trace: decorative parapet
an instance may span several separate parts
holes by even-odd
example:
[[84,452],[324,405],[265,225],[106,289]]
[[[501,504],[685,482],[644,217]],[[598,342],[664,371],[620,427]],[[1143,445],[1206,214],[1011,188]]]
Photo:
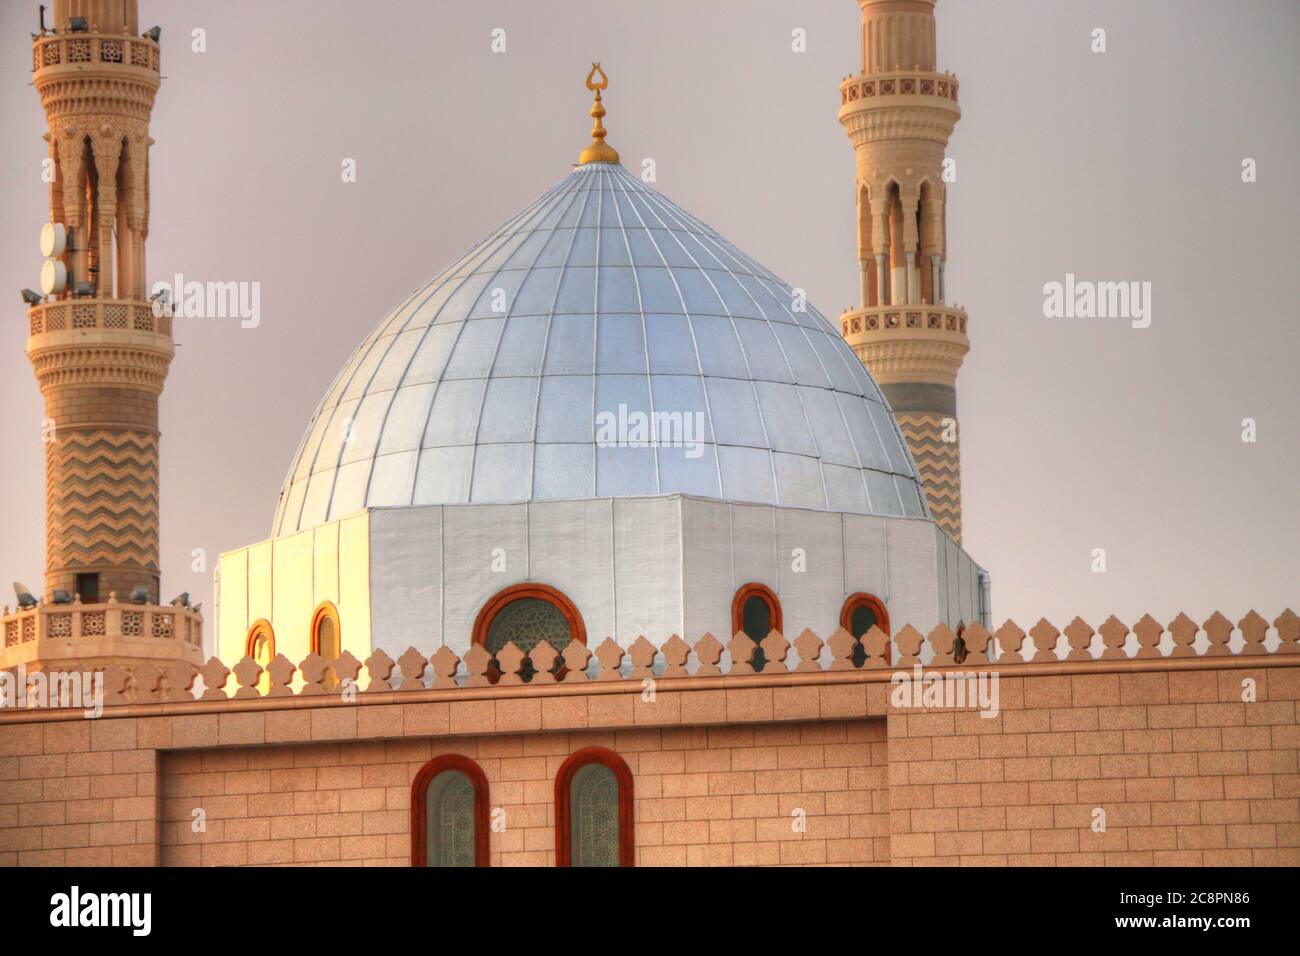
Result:
[[29,309],[29,336],[26,348],[40,387],[93,384],[127,386],[161,393],[174,351],[171,314],[155,315],[150,303],[138,300],[91,298],[71,299],[40,304]]
[[[90,644],[102,645],[111,641],[142,642],[158,642],[160,648],[180,646],[185,649],[202,649],[202,616],[192,608],[167,605],[146,605],[128,604],[110,600],[103,603],[41,604],[33,608],[13,610],[5,607],[0,618],[0,631],[3,635],[3,649],[0,653],[0,666],[12,666],[16,657],[25,660],[76,659],[79,649]],[[51,655],[49,642],[59,642],[58,653]]]
[[53,68],[69,66],[86,67],[98,64],[126,65],[139,68],[155,74],[160,74],[160,50],[158,44],[149,38],[116,34],[104,34],[87,32],[64,33],[39,36],[33,42],[32,69],[34,73]]
[[860,101],[874,100],[882,97],[905,96],[931,96],[957,103],[959,83],[952,73],[938,73],[930,71],[914,70],[852,75],[845,78],[840,85],[841,107]]
[[[1073,667],[1179,667],[1182,658],[1200,666],[1214,666],[1214,659],[1234,657],[1241,663],[1264,656],[1300,666],[1300,617],[1288,608],[1271,623],[1274,645],[1270,651],[1270,623],[1253,611],[1235,625],[1218,612],[1199,625],[1182,613],[1166,626],[1146,615],[1131,628],[1111,615],[1096,631],[1078,616],[1060,631],[1044,618],[1027,632],[1009,620],[992,633],[976,623],[957,632],[941,624],[925,635],[908,625],[891,638],[875,626],[860,641],[838,628],[826,641],[807,629],[791,642],[775,630],[758,644],[740,632],[725,645],[709,633],[690,644],[675,634],[659,647],[641,636],[626,649],[609,638],[594,649],[574,641],[561,653],[543,640],[527,655],[510,643],[494,657],[479,644],[460,657],[444,645],[429,658],[409,647],[396,661],[379,649],[363,663],[346,651],[333,664],[311,654],[297,666],[280,654],[264,668],[248,656],[229,669],[215,657],[199,669],[180,660],[165,669],[143,664],[129,672],[113,665],[105,669],[105,705],[194,702],[194,680],[201,675],[204,687],[200,702],[307,697],[355,693],[372,694],[500,688],[503,693],[565,685],[575,693],[596,692],[615,681],[639,691],[646,681],[742,678],[745,683],[800,680],[802,675],[823,675],[828,679],[888,681],[893,672],[918,666],[1050,673]],[[363,665],[367,672],[365,688],[358,681]]]
[[848,310],[841,315],[841,331],[846,342],[869,368],[878,384],[888,384],[899,381],[936,381],[951,386],[969,348],[966,311],[958,306],[946,305],[906,304],[870,307]]
[[952,305],[904,304],[871,307],[847,310],[841,316],[842,333],[845,338],[865,332],[916,329],[950,332],[962,336],[966,335],[967,315],[964,309]]
[[172,316],[167,313],[155,317],[151,303],[139,300],[76,298],[67,300],[43,303],[29,309],[29,335],[34,336],[60,331],[114,330],[156,333],[168,336],[172,335]]
[[961,113],[957,99],[958,83],[952,74],[914,70],[849,76],[840,85],[839,120],[855,144],[904,138],[928,141],[940,147],[946,144]]

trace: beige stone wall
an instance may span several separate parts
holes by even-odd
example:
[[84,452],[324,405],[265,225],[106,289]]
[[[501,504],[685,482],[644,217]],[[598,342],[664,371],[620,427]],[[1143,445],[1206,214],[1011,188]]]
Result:
[[[89,721],[74,711],[0,711],[0,865],[75,865],[403,863],[410,857],[409,786],[421,764],[450,750],[479,760],[490,784],[490,805],[506,810],[506,830],[493,836],[493,863],[551,863],[554,844],[554,779],[564,758],[583,746],[607,746],[625,759],[634,779],[637,862],[646,865],[878,863],[988,865],[1300,865],[1300,726],[1300,618],[1286,610],[1270,626],[1253,612],[1240,622],[1240,651],[1221,614],[1204,623],[1205,653],[1197,653],[1199,627],[1182,615],[1168,626],[1173,649],[1161,653],[1163,627],[1147,617],[1135,625],[1136,655],[1123,652],[1128,628],[1112,618],[1102,626],[1103,657],[1088,653],[1093,630],[1077,618],[1061,633],[1042,620],[1027,635],[1010,621],[998,629],[995,649],[986,630],[971,624],[960,639],[943,625],[924,637],[908,626],[895,633],[893,667],[880,658],[889,640],[875,628],[866,636],[867,665],[856,669],[849,635],[832,634],[826,670],[817,663],[824,644],[808,631],[795,640],[803,662],[788,669],[784,637],[765,638],[766,667],[754,674],[748,637],[731,641],[731,667],[722,673],[717,640],[669,641],[660,648],[669,669],[646,688],[656,647],[640,641],[630,650],[632,669],[619,671],[624,652],[610,641],[598,647],[596,676],[586,673],[587,649],[571,644],[563,681],[521,683],[518,649],[501,651],[502,680],[488,683],[486,654],[403,654],[400,677],[380,651],[369,660],[366,688],[352,698],[322,691],[319,658],[303,661],[306,683],[297,695],[287,686],[295,668],[278,657],[267,697],[258,692],[259,668],[243,660],[235,698],[224,695],[225,669],[214,660],[202,670],[209,684],[202,700],[190,699],[185,665],[132,689],[113,681],[103,716]],[[935,663],[925,674],[996,673],[999,714],[898,706],[891,699],[896,674],[914,675],[922,654]],[[549,674],[554,651],[533,658],[539,674]],[[190,830],[196,807],[206,811],[206,833]],[[340,673],[354,679],[361,664],[339,660]],[[797,809],[807,812],[806,833],[791,827]],[[1105,833],[1090,828],[1098,809],[1106,813]],[[463,687],[450,677],[460,663],[469,670]],[[1063,660],[1052,651],[1063,635],[1071,648]],[[431,663],[432,687],[420,679]]]
[[[549,866],[555,861],[554,780],[564,758],[583,746],[603,746],[620,753],[633,773],[636,857],[638,865],[883,864],[888,858],[884,720],[856,721],[401,740],[187,751],[167,754],[162,763],[162,861],[164,865],[370,864],[403,866],[410,864],[410,785],[421,766],[435,755],[454,752],[476,759],[488,779],[491,806],[504,811],[505,830],[491,834],[491,864]],[[207,832],[194,833],[191,826],[195,807],[207,811]],[[791,824],[797,809],[806,811],[807,831],[798,834]]]
[[[891,849],[893,865],[930,864],[957,865],[1300,866],[1300,729],[1296,722],[1296,702],[1300,697],[1300,667],[1226,668],[1219,670],[1187,670],[1007,678],[1001,681],[1002,714],[990,720],[972,712],[896,713],[889,718]],[[1242,680],[1256,681],[1257,701],[1244,703]],[[1106,832],[1092,831],[1095,809],[1106,811]]]
[[155,866],[158,860],[157,742],[147,721],[110,719],[70,720],[0,726],[0,864],[32,866]]

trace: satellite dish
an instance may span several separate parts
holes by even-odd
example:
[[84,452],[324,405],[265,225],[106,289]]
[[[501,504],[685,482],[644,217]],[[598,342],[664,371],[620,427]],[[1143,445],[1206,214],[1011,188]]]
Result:
[[67,279],[67,266],[59,259],[47,259],[42,267],[41,276],[41,287],[46,295],[58,294],[65,290]]
[[44,225],[41,230],[40,243],[41,254],[47,258],[58,258],[62,256],[66,248],[67,233],[64,224],[51,222]]

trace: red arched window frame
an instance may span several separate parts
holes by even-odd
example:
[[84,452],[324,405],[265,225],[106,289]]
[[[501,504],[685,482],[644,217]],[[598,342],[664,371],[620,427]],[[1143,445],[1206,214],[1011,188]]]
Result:
[[768,607],[771,623],[771,629],[779,632],[783,632],[783,621],[780,601],[772,590],[763,584],[751,582],[738,589],[733,599],[732,608],[732,635],[743,630],[743,612],[745,604],[753,597],[761,598]]
[[596,763],[606,766],[614,773],[619,785],[619,845],[620,867],[631,867],[635,865],[635,845],[633,827],[633,777],[626,763],[617,753],[602,747],[589,747],[578,750],[565,760],[557,773],[555,786],[557,866],[571,866],[571,848],[572,836],[570,790],[574,775],[585,766]]
[[459,754],[444,754],[432,759],[421,768],[412,783],[411,798],[411,846],[413,867],[427,867],[427,832],[426,797],[428,787],[439,774],[448,771],[461,771],[470,780],[474,795],[475,863],[477,867],[489,867],[489,785],[485,774],[474,760]]
[[324,601],[316,608],[311,622],[310,633],[310,653],[320,655],[320,626],[325,620],[329,620],[333,623],[335,638],[339,653],[342,654],[341,628],[339,614],[336,606],[331,601]]
[[[331,691],[338,686],[338,677],[331,665],[341,656],[343,650],[340,617],[336,606],[328,600],[319,604],[313,615],[310,628],[310,653],[321,656],[326,664],[326,670],[322,680],[322,687],[327,691]],[[321,652],[321,644],[320,635],[321,625],[327,621],[332,623],[336,653],[327,659]]]
[[[876,618],[877,626],[888,636],[892,635],[891,627],[888,613],[884,602],[874,595],[866,592],[859,592],[849,596],[844,602],[840,617],[840,627],[851,634],[851,620],[854,611],[860,607],[866,606],[871,610]],[[885,650],[885,660],[886,664],[890,663],[892,654],[892,644],[887,644]]]
[[276,648],[274,631],[269,621],[265,619],[258,619],[249,629],[246,639],[245,655],[256,659],[256,647],[260,638],[265,637],[267,641],[268,661],[273,660],[276,656]]
[[560,611],[568,624],[571,638],[585,645],[587,641],[583,618],[575,605],[564,593],[551,586],[534,582],[526,582],[508,587],[497,593],[485,603],[476,618],[472,634],[472,643],[487,645],[487,639],[492,622],[500,611],[516,600],[534,598],[547,601]]

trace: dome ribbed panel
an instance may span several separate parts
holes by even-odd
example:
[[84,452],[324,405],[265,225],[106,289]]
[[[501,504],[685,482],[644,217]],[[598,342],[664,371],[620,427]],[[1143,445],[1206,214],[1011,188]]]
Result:
[[[583,165],[403,301],[366,337],[332,383],[307,429],[282,489],[273,532],[279,537],[367,507],[590,498],[684,493],[717,499],[877,515],[927,515],[915,468],[882,394],[834,327],[810,306],[800,311],[792,289],[705,225],[616,164]],[[656,420],[677,428],[689,424],[690,445],[637,441],[636,422]],[[633,426],[622,445],[599,440],[598,425],[609,419]]]

